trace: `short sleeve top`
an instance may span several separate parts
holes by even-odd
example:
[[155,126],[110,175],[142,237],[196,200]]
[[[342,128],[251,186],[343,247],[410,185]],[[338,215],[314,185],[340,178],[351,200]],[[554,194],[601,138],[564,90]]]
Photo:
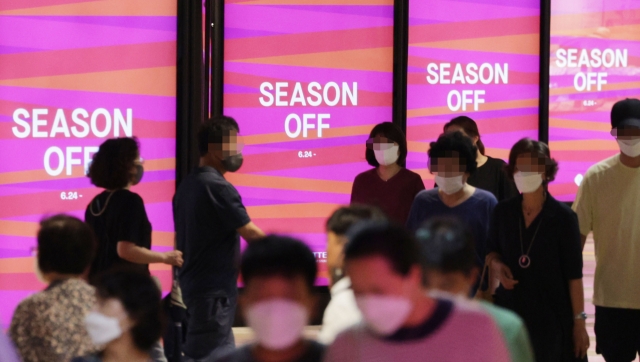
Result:
[[237,189],[212,167],[201,167],[184,179],[179,186],[173,201],[174,221],[176,230],[177,248],[183,252],[184,265],[179,269],[179,280],[183,295],[188,296],[199,294],[217,294],[222,296],[233,295],[237,293],[238,266],[240,250],[240,241],[237,229],[249,223],[250,219]]
[[128,190],[123,189],[115,191],[105,191],[96,196],[87,207],[85,214],[85,221],[93,228],[98,240],[98,246],[96,256],[91,266],[90,273],[91,277],[115,266],[126,265],[148,273],[148,265],[132,263],[119,257],[117,250],[117,244],[122,241],[130,242],[140,247],[151,249],[152,226],[147,215],[143,200],[139,195]]
[[[521,209],[522,195],[499,203],[496,207],[490,229],[488,251],[498,253],[505,264],[511,269],[514,279],[519,282],[516,288],[509,290],[499,287],[496,293],[498,298],[506,302],[503,306],[512,309],[525,318],[528,310],[554,310],[559,312],[555,315],[572,316],[572,310],[569,291],[569,280],[582,278],[582,249],[577,216],[568,206],[557,201],[549,194],[541,212],[528,228],[525,227]],[[529,250],[530,265],[526,268],[520,267],[519,260]],[[519,236],[522,229],[522,238]]]
[[401,224],[405,224],[411,208],[412,203],[415,197],[420,191],[425,189],[424,184],[421,178],[418,174],[403,168],[389,180],[385,181],[380,178],[375,168],[357,175],[354,181],[352,189],[351,200],[351,204],[362,204],[375,206],[381,209],[391,221]]

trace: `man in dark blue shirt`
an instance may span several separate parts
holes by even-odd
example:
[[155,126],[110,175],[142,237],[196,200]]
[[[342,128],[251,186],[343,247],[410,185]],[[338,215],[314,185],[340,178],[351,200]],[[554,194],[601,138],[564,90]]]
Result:
[[198,132],[198,144],[200,156],[200,167],[182,181],[173,200],[174,221],[176,230],[177,249],[183,252],[184,264],[179,271],[179,280],[187,310],[188,322],[184,353],[187,358],[195,361],[208,360],[235,347],[232,327],[236,309],[238,268],[240,248],[239,236],[250,242],[265,235],[250,219],[237,189],[224,178],[224,173],[237,171],[242,165],[242,143],[238,140],[239,127],[236,121],[230,117],[220,116],[207,121]]
[[[472,232],[474,237],[476,253],[476,262],[482,271],[486,254],[486,247],[490,222],[490,218],[497,203],[495,196],[489,192],[471,186],[465,181],[477,170],[476,155],[476,148],[469,139],[458,132],[441,135],[437,141],[430,144],[429,157],[429,164],[430,172],[435,175],[435,180],[438,188],[434,189],[421,191],[414,200],[407,223],[408,229],[415,231],[426,221],[434,217],[450,216],[455,217],[467,225]],[[473,288],[472,294],[476,292],[477,286]]]

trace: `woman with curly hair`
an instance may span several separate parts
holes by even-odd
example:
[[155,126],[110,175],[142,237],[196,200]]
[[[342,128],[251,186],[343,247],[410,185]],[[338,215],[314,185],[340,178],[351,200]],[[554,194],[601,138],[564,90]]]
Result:
[[177,266],[182,266],[182,255],[181,251],[157,252],[150,250],[152,228],[146,212],[142,198],[137,194],[130,191],[130,187],[140,182],[144,171],[140,157],[138,142],[132,138],[119,138],[106,140],[95,155],[89,169],[88,176],[94,185],[105,190],[96,196],[87,207],[85,214],[85,221],[92,226],[98,238],[98,250],[89,272],[90,278],[115,266],[127,265],[148,273],[148,263],[161,263]]

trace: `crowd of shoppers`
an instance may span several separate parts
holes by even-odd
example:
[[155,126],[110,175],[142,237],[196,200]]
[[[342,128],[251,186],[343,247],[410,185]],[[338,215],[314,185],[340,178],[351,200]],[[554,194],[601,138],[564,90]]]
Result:
[[[315,255],[301,240],[265,233],[251,221],[238,190],[223,176],[242,167],[242,140],[237,122],[229,117],[214,117],[198,131],[199,167],[181,182],[173,200],[176,251],[152,252],[152,229],[141,197],[129,189],[141,181],[144,169],[137,140],[129,137],[104,141],[87,172],[93,184],[104,190],[87,205],[84,222],[72,216],[58,215],[42,220],[37,236],[36,273],[48,287],[19,303],[8,331],[11,342],[0,336],[1,361],[145,362],[166,360],[160,340],[166,325],[159,284],[149,273],[150,263],[165,263],[178,269],[175,286],[180,286],[187,316],[182,361],[260,362],[349,361],[485,361],[550,362],[585,361],[589,344],[584,301],[582,251],[587,235],[593,231],[597,261],[594,295],[597,351],[609,362],[634,360],[640,349],[640,292],[635,281],[640,225],[637,209],[640,192],[640,99],[626,99],[615,104],[611,113],[612,135],[619,143],[620,153],[591,167],[585,175],[572,209],[554,198],[547,189],[560,167],[545,143],[524,138],[511,147],[507,163],[486,155],[476,122],[467,117],[456,117],[444,126],[444,133],[430,144],[428,169],[435,177],[436,187],[426,191],[420,176],[404,168],[408,144],[402,131],[392,123],[377,124],[366,143],[366,161],[374,168],[355,177],[350,205],[336,210],[326,221],[328,270],[331,295],[317,342],[304,337],[304,328],[317,312],[318,296],[314,284],[318,273]],[[237,349],[232,331],[237,305],[256,337],[254,342]],[[471,300],[479,288],[491,297],[486,300]],[[250,244],[241,256],[240,236]],[[238,277],[245,286],[238,295]]]

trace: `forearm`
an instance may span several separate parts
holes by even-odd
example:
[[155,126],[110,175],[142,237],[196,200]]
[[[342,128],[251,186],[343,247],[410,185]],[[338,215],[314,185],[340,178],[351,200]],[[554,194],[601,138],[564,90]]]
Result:
[[163,263],[165,260],[165,256],[161,253],[157,252],[135,245],[131,244],[125,247],[121,247],[119,242],[118,249],[118,254],[121,258],[130,262],[138,264],[142,264]]
[[582,279],[574,279],[569,281],[570,296],[571,300],[572,308],[574,315],[575,316],[580,313],[584,312],[584,296],[583,283]]

